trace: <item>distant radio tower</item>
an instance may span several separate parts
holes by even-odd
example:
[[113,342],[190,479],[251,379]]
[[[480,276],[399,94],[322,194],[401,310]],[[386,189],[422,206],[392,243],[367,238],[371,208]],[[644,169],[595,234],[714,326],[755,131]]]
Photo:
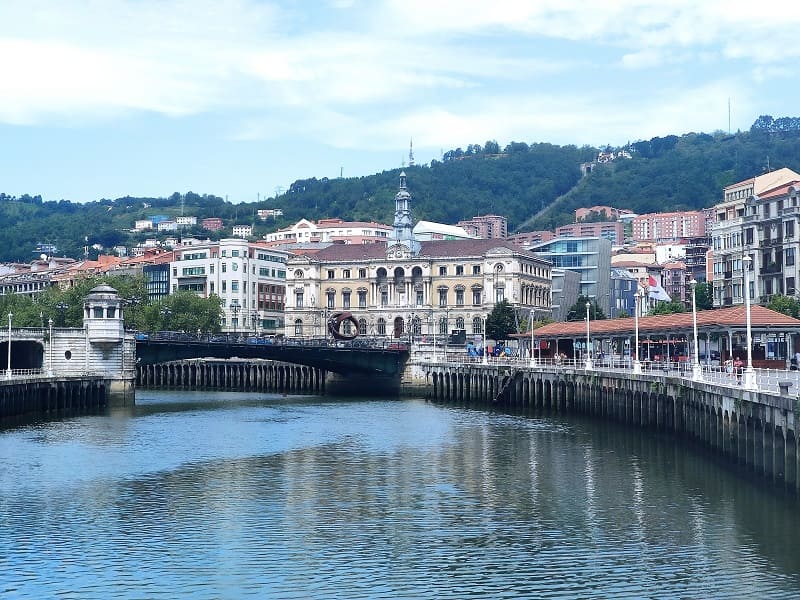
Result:
[[731,132],[731,107],[730,98],[728,98],[728,129],[729,135]]
[[409,167],[415,166],[415,162],[413,152],[413,139],[412,137],[410,141],[409,158]]

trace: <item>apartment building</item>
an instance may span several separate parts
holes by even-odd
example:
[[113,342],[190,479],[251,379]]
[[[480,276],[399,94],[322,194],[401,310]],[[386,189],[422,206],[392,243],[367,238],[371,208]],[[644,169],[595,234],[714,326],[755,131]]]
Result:
[[679,212],[651,213],[637,216],[632,221],[632,238],[637,241],[667,241],[693,237],[701,237],[706,235],[706,213],[702,211],[685,211]]
[[175,260],[170,263],[170,278],[171,292],[189,290],[205,298],[215,294],[221,298],[223,314],[221,324],[225,331],[245,331],[275,333],[283,332],[284,325],[283,318],[285,291],[287,252],[267,247],[263,244],[235,238],[221,240],[217,243],[204,244],[175,250]]
[[484,239],[506,239],[508,234],[507,221],[505,217],[497,215],[484,215],[482,216],[476,216],[471,219],[458,222],[456,226],[464,229],[471,236]]

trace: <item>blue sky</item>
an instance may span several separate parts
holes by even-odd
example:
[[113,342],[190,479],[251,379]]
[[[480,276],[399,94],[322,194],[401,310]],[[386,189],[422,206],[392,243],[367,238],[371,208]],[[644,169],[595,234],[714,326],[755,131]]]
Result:
[[281,0],[1,0],[0,5],[0,192],[82,201],[124,196],[167,196],[176,191],[216,194],[234,202],[262,200],[299,178],[366,175],[402,166],[412,137],[418,164],[441,158],[441,151],[494,139],[503,146],[512,141],[599,146],[686,132],[724,130],[735,129],[747,129],[759,115],[798,116],[800,3],[702,0],[613,0],[590,2],[571,0],[486,1],[460,0]]

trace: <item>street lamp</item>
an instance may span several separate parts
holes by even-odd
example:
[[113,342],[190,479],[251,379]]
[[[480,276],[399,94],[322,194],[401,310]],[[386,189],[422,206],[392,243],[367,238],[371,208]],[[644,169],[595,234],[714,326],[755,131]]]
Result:
[[435,316],[432,310],[430,319],[433,337],[433,362],[437,362],[436,332],[437,326]]
[[162,317],[162,325],[165,331],[169,331],[169,318],[172,312],[170,308],[166,306],[164,306],[160,309],[160,313]]
[[6,378],[11,380],[11,337],[12,319],[13,315],[10,311],[8,314],[8,333],[7,356],[7,365]]
[[238,320],[238,313],[240,312],[241,308],[238,303],[233,303],[230,308],[232,315],[232,322],[234,333],[235,335],[237,330]]
[[483,342],[482,365],[488,365],[488,355],[487,357],[488,351],[487,341],[486,334],[487,336],[486,325],[486,316],[484,315],[482,316],[483,326]]
[[699,360],[698,331],[697,328],[696,291],[697,282],[694,278],[690,281],[692,296],[693,326],[694,346],[694,359],[692,369],[692,377],[693,381],[703,381],[703,376],[702,369]]
[[49,333],[48,372],[48,376],[52,376],[53,372],[53,318],[48,318]]
[[590,345],[590,308],[591,304],[588,300],[585,304],[586,310],[586,349],[585,370],[593,370],[593,361],[591,356]]
[[65,312],[69,307],[67,303],[63,302],[56,303],[56,308],[59,314],[59,325],[64,328],[65,325]]
[[531,346],[530,367],[533,368],[537,366],[536,363],[535,351],[534,342],[534,329],[533,325],[534,321],[534,310],[531,308],[529,320],[529,324],[531,336]]
[[743,262],[743,273],[744,289],[746,312],[746,334],[747,356],[747,365],[744,372],[743,385],[744,389],[756,391],[757,389],[755,374],[752,363],[752,347],[751,324],[750,296],[749,291],[748,273],[752,259],[749,255],[745,255],[742,260]]
[[635,353],[633,363],[633,374],[642,374],[642,368],[639,356],[639,318],[640,306],[645,294],[643,289],[639,288],[636,293],[634,298],[635,302],[635,342],[634,351]]

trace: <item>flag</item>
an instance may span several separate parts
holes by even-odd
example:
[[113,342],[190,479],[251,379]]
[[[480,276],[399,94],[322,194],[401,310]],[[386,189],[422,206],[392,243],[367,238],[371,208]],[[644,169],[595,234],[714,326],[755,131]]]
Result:
[[667,292],[660,285],[653,276],[649,276],[649,285],[648,296],[651,300],[660,301],[671,301],[671,298]]

